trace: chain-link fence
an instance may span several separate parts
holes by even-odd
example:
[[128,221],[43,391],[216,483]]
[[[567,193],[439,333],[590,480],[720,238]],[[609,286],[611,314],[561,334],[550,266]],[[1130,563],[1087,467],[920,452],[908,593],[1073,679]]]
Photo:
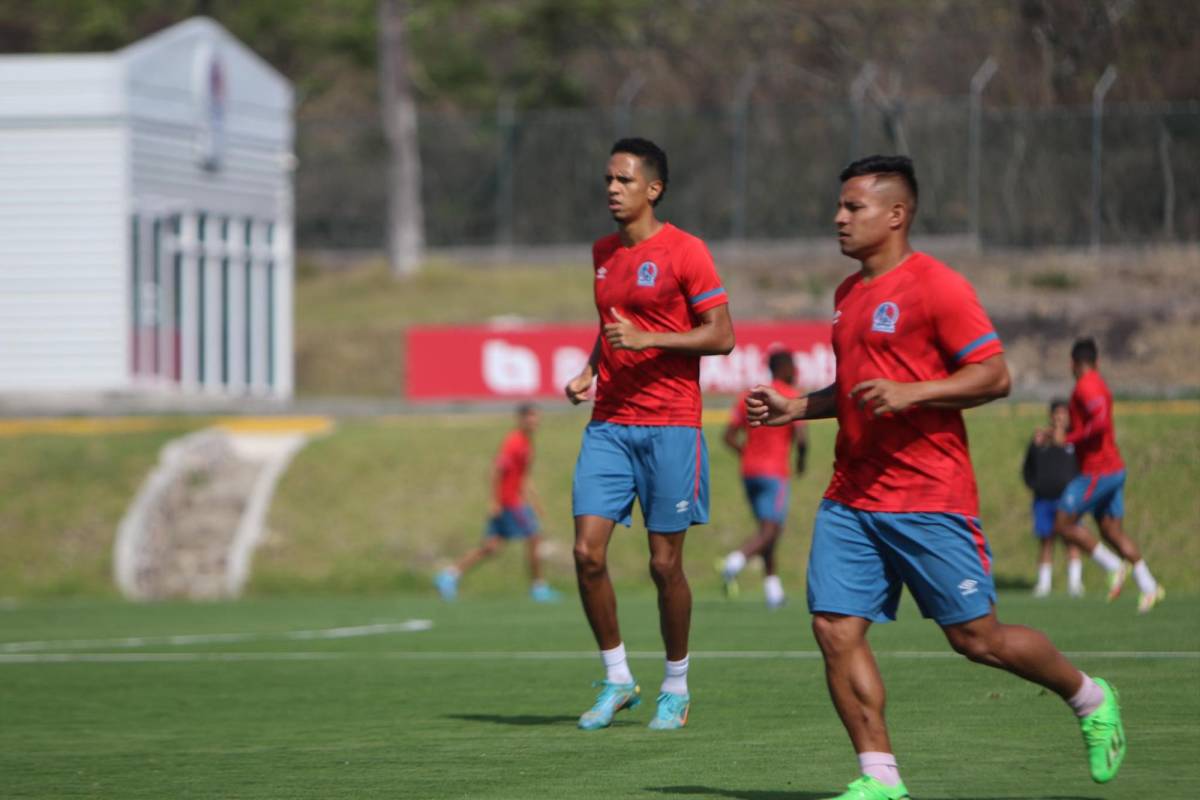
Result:
[[[664,216],[707,239],[784,239],[827,235],[831,229],[839,170],[852,157],[875,152],[906,152],[914,158],[921,187],[920,233],[977,234],[984,246],[1058,246],[1200,240],[1200,103],[1108,106],[1099,117],[1092,107],[983,110],[974,136],[968,99],[883,107],[859,105],[747,106],[731,111],[606,110],[502,111],[492,114],[424,113],[419,120],[427,242],[432,246],[573,243],[591,240],[610,227],[603,192],[603,165],[613,138],[632,133],[654,139],[668,152],[671,169],[670,189],[661,207]],[[386,145],[376,119],[301,120],[298,131],[297,234],[301,247],[326,248],[381,247],[384,240]],[[972,214],[971,170],[977,163],[978,207]]]

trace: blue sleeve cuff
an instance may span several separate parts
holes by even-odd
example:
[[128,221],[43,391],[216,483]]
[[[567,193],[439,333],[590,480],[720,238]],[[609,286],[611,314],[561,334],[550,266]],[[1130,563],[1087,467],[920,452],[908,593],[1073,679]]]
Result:
[[961,361],[971,353],[987,343],[998,340],[998,336],[996,332],[992,331],[976,339],[968,344],[955,354],[955,361]]
[[725,290],[722,286],[689,298],[689,303],[695,305],[705,300],[725,294]]

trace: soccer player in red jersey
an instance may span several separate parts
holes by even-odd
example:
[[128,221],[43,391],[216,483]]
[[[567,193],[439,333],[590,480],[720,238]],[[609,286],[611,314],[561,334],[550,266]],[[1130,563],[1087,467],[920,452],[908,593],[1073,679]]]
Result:
[[531,581],[530,597],[537,602],[556,602],[560,595],[548,585],[542,576],[540,553],[541,538],[539,522],[533,506],[540,505],[528,476],[533,457],[532,439],[541,419],[536,406],[524,404],[517,408],[517,425],[504,439],[495,458],[493,469],[493,494],[489,509],[489,518],[483,542],[463,555],[456,564],[439,572],[433,582],[444,600],[451,601],[456,599],[460,577],[481,561],[494,555],[510,540],[525,540]]
[[651,141],[634,138],[615,142],[604,175],[609,210],[619,230],[595,242],[593,249],[595,301],[601,328],[587,366],[564,387],[567,397],[576,405],[586,399],[594,378],[596,387],[592,419],[585,430],[573,478],[574,554],[581,602],[600,650],[607,674],[595,704],[578,721],[585,731],[608,727],[617,711],[640,704],[640,690],[630,671],[619,628],[614,591],[606,566],[607,548],[617,521],[630,526],[633,502],[638,499],[648,532],[651,574],[658,590],[661,629],[666,651],[666,672],[651,729],[679,729],[686,723],[690,699],[687,682],[691,595],[681,562],[687,527],[708,522],[708,454],[701,430],[700,357],[731,352],[735,341],[725,292],[704,242],[655,216],[655,207],[668,189],[666,154]]
[[972,287],[962,276],[925,254],[912,251],[908,236],[919,194],[911,160],[901,156],[873,156],[851,163],[841,174],[842,185],[835,221],[842,253],[860,262],[860,268],[836,290],[831,340],[837,361],[835,384],[794,400],[767,386],[754,387],[746,402],[751,424],[784,425],[796,419],[838,418],[834,473],[816,517],[807,577],[813,631],[824,657],[828,690],[858,755],[861,774],[840,798],[844,800],[894,800],[908,797],[896,763],[884,719],[885,689],[866,635],[872,623],[894,620],[902,585],[908,587],[923,615],[938,622],[953,649],[973,661],[1001,669],[1050,689],[1064,699],[1079,718],[1093,780],[1103,783],[1115,777],[1126,749],[1116,692],[1105,681],[1084,675],[1039,631],[997,620],[990,552],[978,516],[978,498],[961,410],[1007,395],[1011,383],[1001,344]]
[[[747,498],[758,524],[756,533],[738,549],[729,553],[719,566],[727,597],[738,593],[737,576],[751,557],[762,556],[764,568],[764,597],[769,609],[782,607],[786,599],[777,570],[775,549],[787,515],[793,446],[796,454],[795,467],[796,475],[804,472],[807,443],[804,421],[798,421],[786,427],[748,427],[745,409],[746,392],[734,402],[724,437],[725,443],[738,454],[741,474]],[[795,366],[791,351],[777,350],[768,357],[768,364],[772,377],[772,387],[785,397],[795,397]]]
[[[1097,368],[1098,350],[1094,340],[1086,337],[1075,342],[1071,352],[1072,370],[1077,382],[1069,402],[1070,428],[1065,441],[1074,446],[1081,473],[1069,483],[1060,498],[1056,514],[1056,530],[1063,539],[1081,547],[1110,572],[1110,602],[1119,595],[1126,576],[1126,568],[1121,559],[1130,564],[1140,591],[1138,611],[1146,614],[1165,597],[1165,591],[1154,579],[1137,546],[1123,531],[1125,466],[1115,441],[1112,395]],[[1120,558],[1089,534],[1078,522],[1089,511],[1094,515],[1102,536],[1120,553]]]

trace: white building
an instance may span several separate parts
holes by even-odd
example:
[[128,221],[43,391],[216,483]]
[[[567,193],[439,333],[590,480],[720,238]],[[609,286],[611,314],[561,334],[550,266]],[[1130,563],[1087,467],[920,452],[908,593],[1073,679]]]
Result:
[[287,80],[214,21],[195,17],[111,54],[0,56],[0,393],[102,392],[290,398],[293,385],[292,90]]

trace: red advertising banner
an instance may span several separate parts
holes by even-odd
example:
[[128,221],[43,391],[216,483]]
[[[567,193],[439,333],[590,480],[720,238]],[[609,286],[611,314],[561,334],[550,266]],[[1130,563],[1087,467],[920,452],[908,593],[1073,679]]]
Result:
[[[556,325],[513,324],[480,326],[414,326],[407,331],[407,398],[414,400],[433,400],[562,398],[564,384],[584,367],[599,330],[596,324]],[[729,356],[703,358],[701,366],[701,387],[704,392],[733,393],[769,379],[765,358],[774,350],[784,348],[793,351],[799,385],[805,389],[823,387],[833,382],[835,364],[830,342],[830,325],[826,322],[739,322],[735,323],[737,346]]]

